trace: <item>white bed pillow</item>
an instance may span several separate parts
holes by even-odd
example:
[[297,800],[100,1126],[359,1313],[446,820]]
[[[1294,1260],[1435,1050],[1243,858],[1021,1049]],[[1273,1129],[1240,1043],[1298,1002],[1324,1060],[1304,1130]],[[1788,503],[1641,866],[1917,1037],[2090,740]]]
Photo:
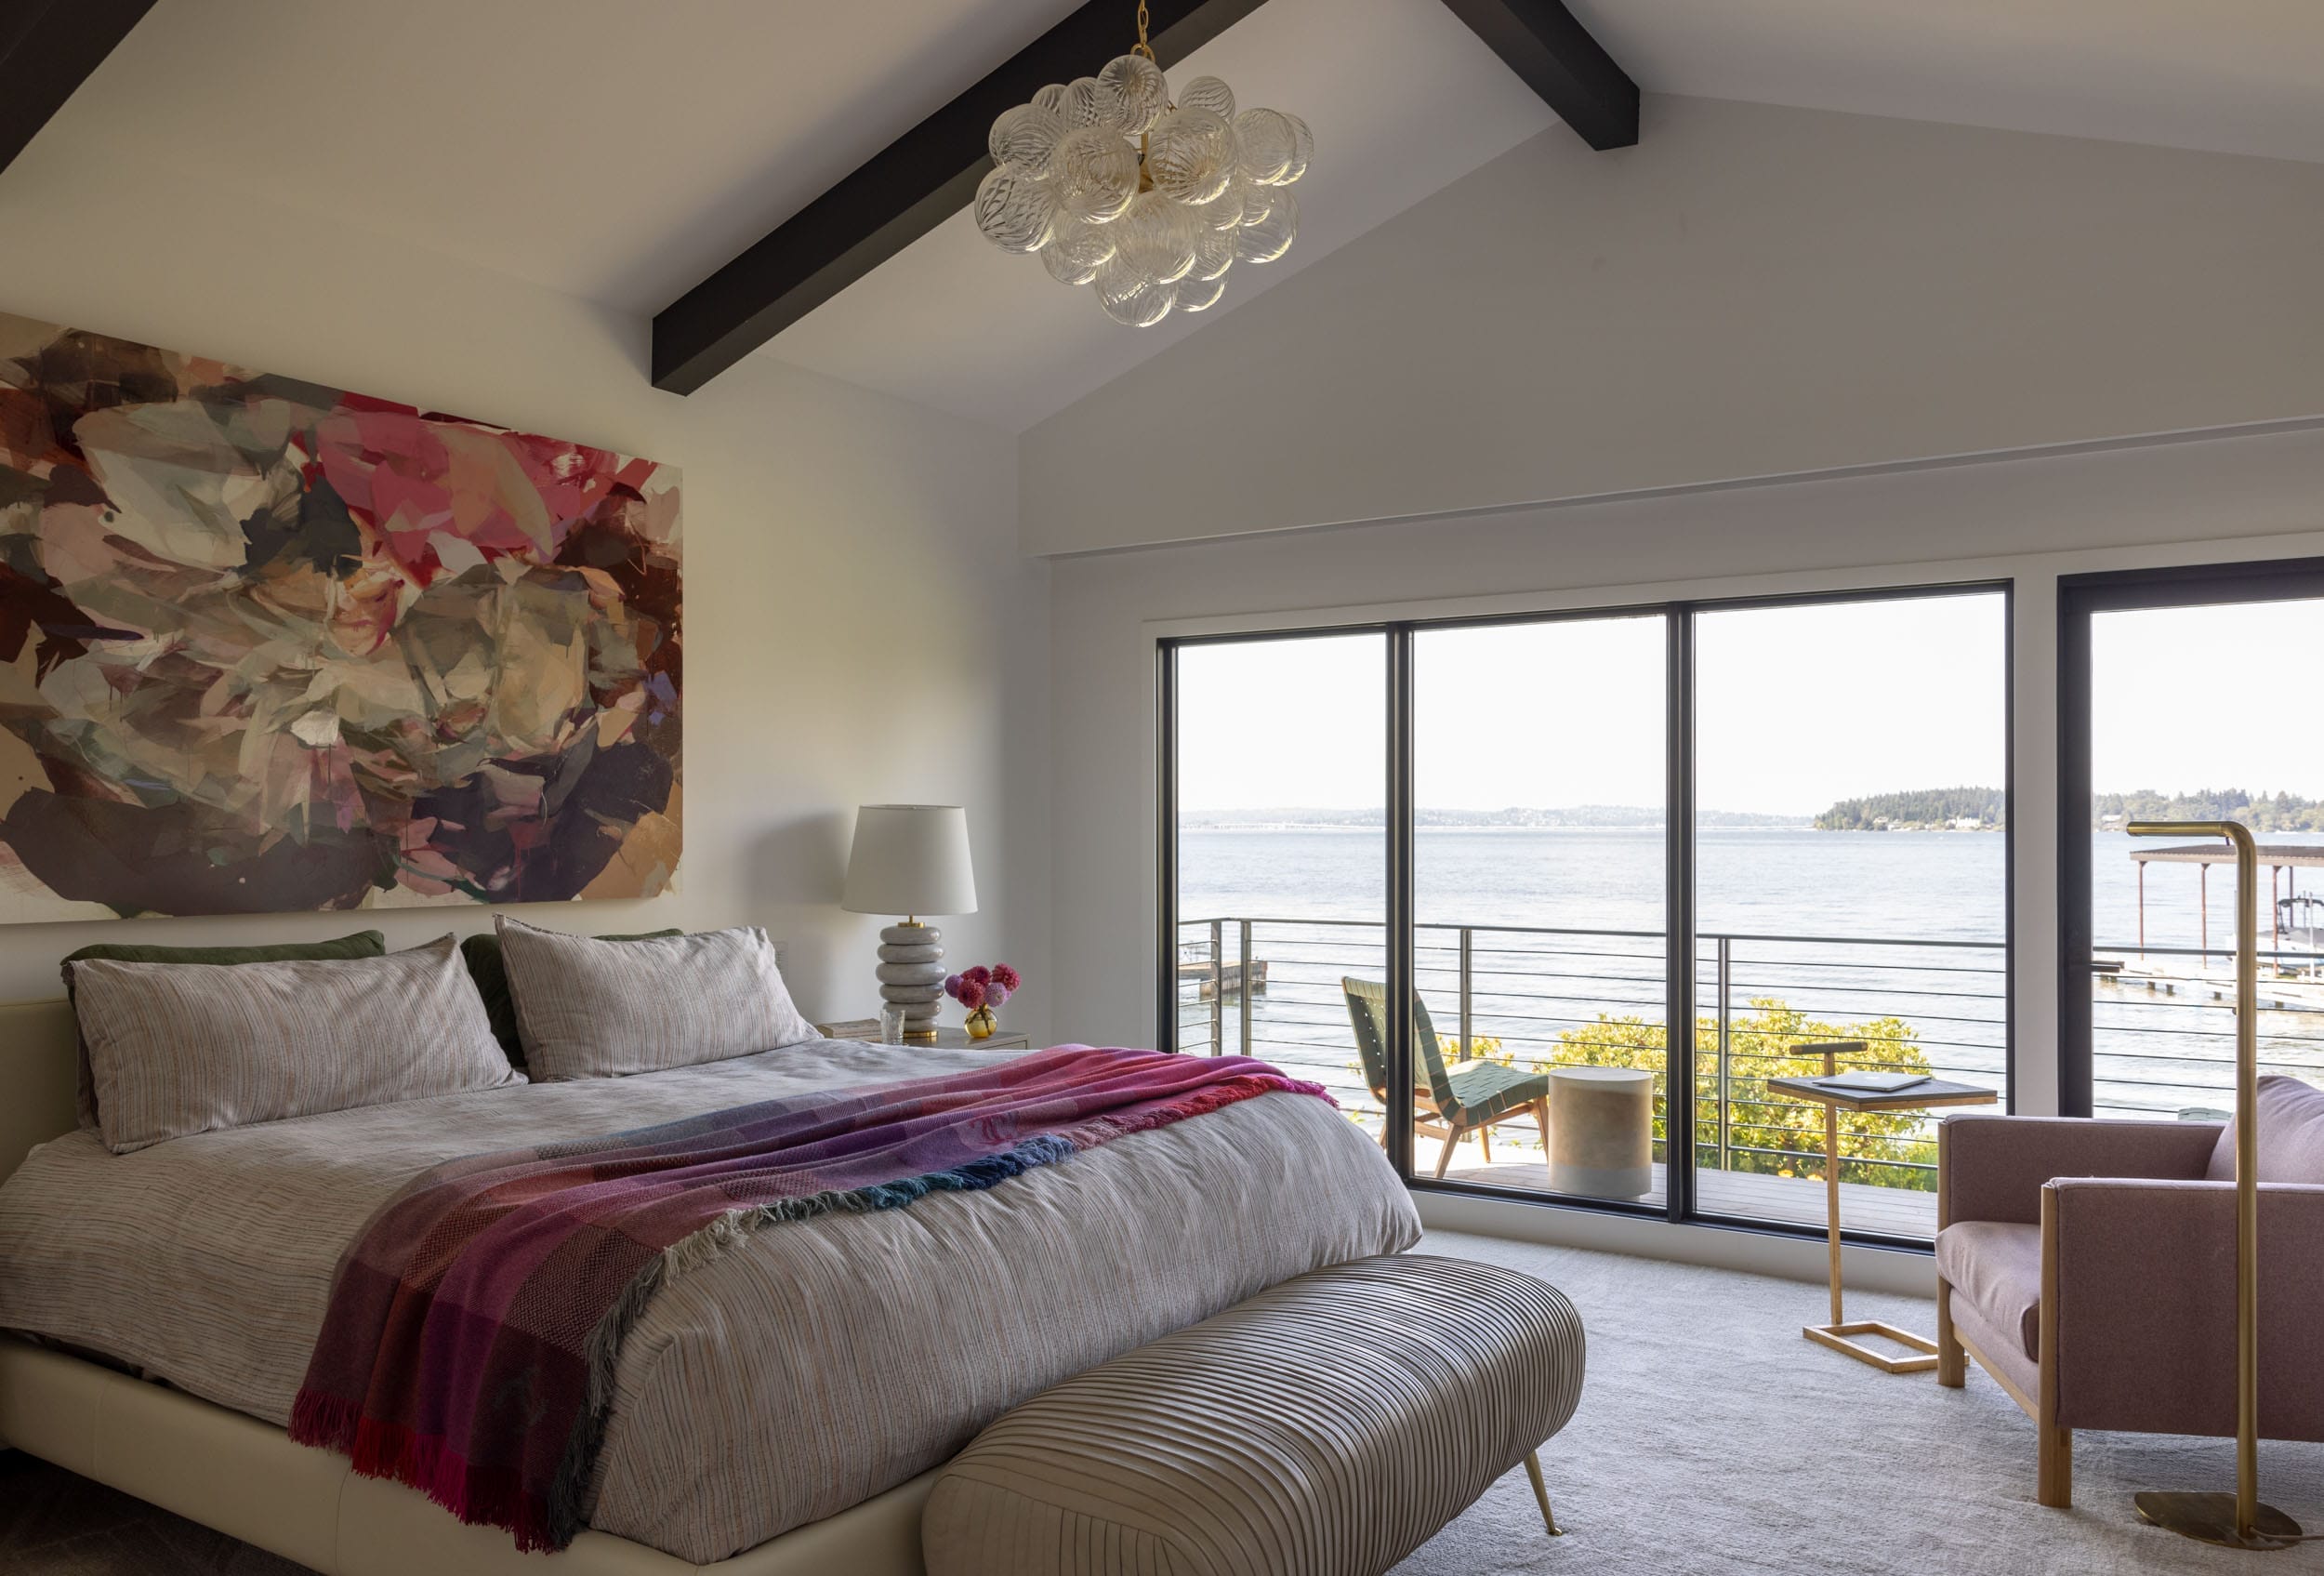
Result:
[[773,947],[759,927],[615,941],[544,930],[498,915],[495,920],[528,1070],[536,1080],[550,1081],[656,1071],[752,1054],[817,1038],[798,1010],[777,969]]
[[95,1085],[99,1133],[109,1149],[123,1154],[176,1137],[302,1115],[523,1082],[499,1049],[453,935],[425,946],[376,958],[218,964],[83,960],[71,964],[75,1008]]

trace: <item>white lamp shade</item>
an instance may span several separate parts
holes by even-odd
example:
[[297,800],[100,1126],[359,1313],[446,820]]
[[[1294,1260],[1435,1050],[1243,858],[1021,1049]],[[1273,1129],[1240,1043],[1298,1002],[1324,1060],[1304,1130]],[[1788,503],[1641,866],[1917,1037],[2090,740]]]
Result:
[[864,805],[858,811],[842,905],[850,912],[883,915],[955,915],[974,913],[977,907],[965,810],[957,806],[916,805]]

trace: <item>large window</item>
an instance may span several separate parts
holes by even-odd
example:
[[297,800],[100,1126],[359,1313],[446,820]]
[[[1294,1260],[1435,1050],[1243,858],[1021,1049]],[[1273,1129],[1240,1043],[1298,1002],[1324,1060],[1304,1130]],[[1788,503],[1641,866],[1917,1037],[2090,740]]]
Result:
[[2236,864],[2224,839],[2132,837],[2133,822],[2235,821],[2251,828],[2258,843],[2259,1039],[2261,1071],[2324,1079],[2324,735],[2306,723],[2307,669],[2324,658],[2324,563],[2244,565],[2082,577],[2067,583],[2061,594],[2061,799],[2064,1101],[2069,1112],[2154,1119],[2215,1118],[2234,1107]]
[[1369,1132],[1383,1131],[1385,1085],[1354,1053],[1340,980],[1348,973],[1379,980],[1384,973],[1387,888],[1385,801],[1387,638],[1376,632],[1187,644],[1175,662],[1175,944],[1169,980],[1179,1050],[1256,1055],[1325,1085]]
[[[1493,1185],[1666,1203],[1667,1081],[1661,1026],[1667,1014],[1666,795],[1667,616],[1658,614],[1420,629],[1412,635],[1414,960],[1417,985],[1414,1160],[1416,1172]],[[1652,1159],[1645,1172],[1609,1180],[1604,1167],[1552,1169],[1546,1141],[1552,1079],[1571,1068],[1640,1069],[1651,1077]]]
[[[1180,1051],[1256,1053],[1326,1081],[1419,1185],[1563,1198],[1678,1219],[1714,1217],[1807,1229],[1825,1219],[1820,1111],[1769,1095],[1767,1078],[1819,1066],[1823,1041],[1864,1041],[1847,1059],[2008,1087],[2007,594],[1978,587],[1780,603],[1674,605],[1533,618],[1392,624],[1314,635],[1163,642],[1166,1018]],[[1843,1225],[1868,1238],[1926,1238],[1934,1225],[1933,1134],[1917,1118],[1855,1119],[1842,1140]]]
[[[1795,1185],[1825,1172],[1821,1111],[1767,1093],[1769,1077],[1821,1073],[1820,1042],[1861,1042],[1850,1065],[2007,1090],[2008,956],[2006,597],[1989,591],[1708,610],[1697,617],[1697,964],[1704,1022],[1696,1156],[1697,1205],[1703,1213],[1822,1224],[1828,1208],[1820,1188]],[[1935,1231],[1934,1133],[1930,1116],[1905,1111],[1843,1115],[1839,1134],[1843,1225],[1893,1237],[1928,1238]]]

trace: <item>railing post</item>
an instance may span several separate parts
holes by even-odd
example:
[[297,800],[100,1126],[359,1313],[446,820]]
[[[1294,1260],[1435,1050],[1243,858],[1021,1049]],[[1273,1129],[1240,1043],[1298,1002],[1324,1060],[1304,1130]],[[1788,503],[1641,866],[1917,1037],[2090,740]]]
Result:
[[1251,1055],[1252,1001],[1254,987],[1251,920],[1244,919],[1239,921],[1239,1002],[1238,1053],[1245,1056]]
[[1210,962],[1212,989],[1209,1030],[1210,1054],[1215,1057],[1222,1053],[1224,986],[1222,936],[1223,920],[1214,919],[1209,923]]
[[1730,1026],[1731,938],[1723,934],[1716,939],[1717,1048],[1717,1127],[1719,1168],[1723,1172],[1730,1169]]
[[1463,1062],[1472,1059],[1472,933],[1471,927],[1463,926],[1459,931],[1459,1056]]

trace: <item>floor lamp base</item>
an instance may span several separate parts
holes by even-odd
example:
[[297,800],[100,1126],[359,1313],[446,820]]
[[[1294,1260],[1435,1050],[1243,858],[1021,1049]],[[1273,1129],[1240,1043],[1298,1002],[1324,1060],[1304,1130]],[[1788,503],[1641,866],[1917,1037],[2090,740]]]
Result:
[[2287,1549],[2303,1540],[2300,1526],[2287,1515],[2264,1503],[2256,1508],[2253,1537],[2246,1538],[2238,1532],[2235,1493],[2172,1490],[2151,1490],[2136,1493],[2133,1503],[2142,1520],[2189,1538],[2218,1546],[2251,1550]]

